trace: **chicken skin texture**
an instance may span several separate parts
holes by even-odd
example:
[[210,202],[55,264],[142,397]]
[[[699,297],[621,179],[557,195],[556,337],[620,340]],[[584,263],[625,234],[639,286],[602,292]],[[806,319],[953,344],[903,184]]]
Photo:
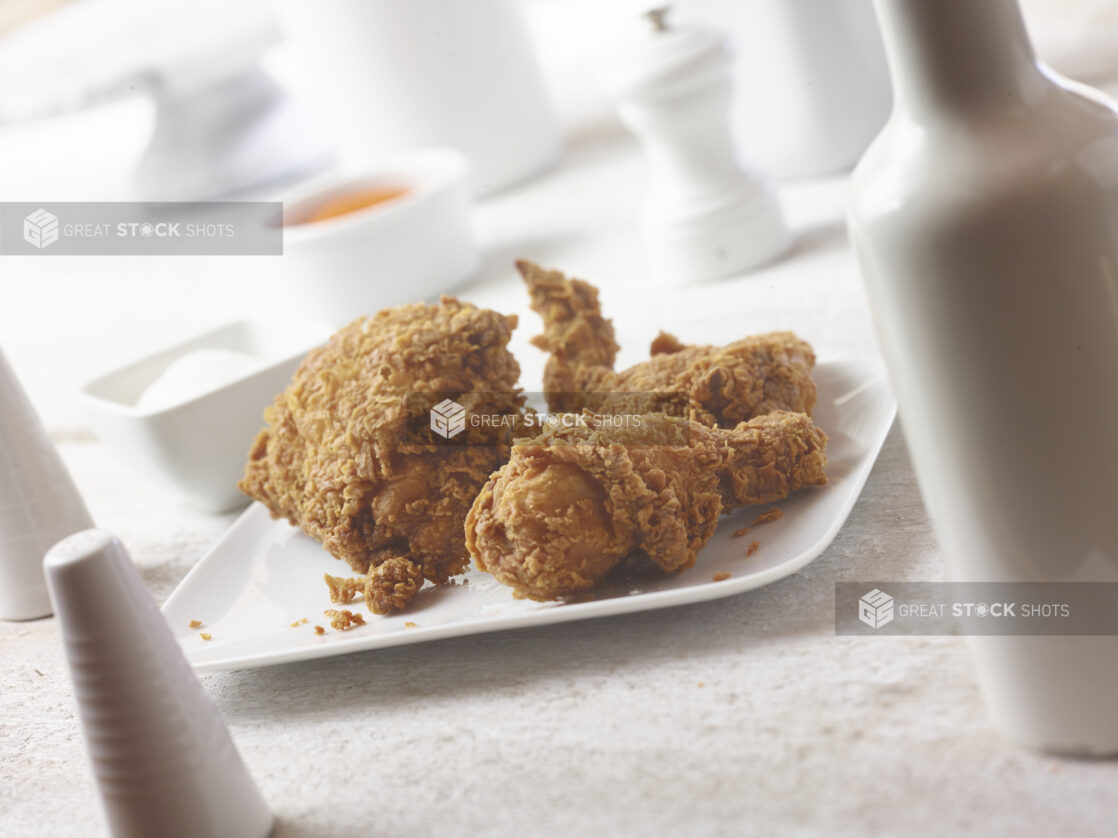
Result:
[[742,423],[732,429],[713,428],[693,420],[659,414],[640,415],[640,426],[627,428],[564,427],[547,429],[539,437],[514,445],[509,461],[485,484],[466,517],[466,543],[476,565],[513,589],[516,596],[545,601],[573,595],[599,584],[618,563],[635,560],[653,563],[668,573],[692,567],[698,553],[714,533],[720,514],[738,507],[780,500],[796,490],[825,483],[826,436],[806,414],[777,411]]
[[[459,400],[467,407],[482,394],[503,393],[509,410],[518,410],[523,400],[517,389],[519,366],[506,347],[517,319],[444,297],[437,305],[418,304],[395,307],[351,323],[306,357],[287,388],[265,412],[266,425],[253,443],[240,489],[269,509],[273,517],[288,519],[361,574],[370,574],[366,600],[372,610],[404,607],[425,579],[440,584],[469,565],[462,528],[468,509],[491,473],[507,459],[508,446],[481,444],[435,445],[408,441],[406,400],[409,393],[465,393]],[[372,573],[385,561],[390,563],[383,573]],[[466,430],[458,441],[468,440],[472,431]]]
[[533,344],[551,354],[545,368],[544,386],[552,412],[579,412],[584,409],[617,412],[662,412],[689,417],[709,426],[731,428],[742,422],[775,410],[801,412],[810,416],[816,401],[816,389],[811,373],[816,358],[810,345],[790,332],[778,332],[745,338],[723,347],[685,345],[673,336],[662,332],[653,342],[651,359],[619,372],[612,369],[618,347],[611,321],[602,317],[596,289],[590,284],[522,260],[516,265],[529,291],[532,309],[544,320],[544,333],[533,339]]

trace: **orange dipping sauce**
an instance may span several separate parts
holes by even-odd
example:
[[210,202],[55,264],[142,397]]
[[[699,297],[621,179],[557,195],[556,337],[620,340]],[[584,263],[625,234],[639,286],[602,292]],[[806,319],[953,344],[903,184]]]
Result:
[[315,223],[333,219],[387,202],[406,195],[411,189],[404,187],[381,187],[361,190],[338,195],[328,198],[307,216],[286,226]]

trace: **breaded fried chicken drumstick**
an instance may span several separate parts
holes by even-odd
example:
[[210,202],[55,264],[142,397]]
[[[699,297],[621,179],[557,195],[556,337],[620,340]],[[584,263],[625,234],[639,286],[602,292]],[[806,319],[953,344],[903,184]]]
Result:
[[[790,332],[778,332],[746,338],[722,347],[685,345],[664,332],[653,342],[651,359],[619,372],[612,369],[617,350],[612,323],[601,314],[597,290],[590,284],[522,260],[515,263],[530,293],[532,307],[544,320],[544,332],[532,342],[551,355],[545,369],[544,383],[551,411],[576,411],[595,406],[577,394],[629,393],[634,394],[663,394],[665,401],[678,394],[686,403],[687,415],[706,425],[731,428],[741,422],[777,409],[811,414],[816,400],[816,389],[810,373],[816,359],[810,345]],[[646,401],[642,405],[649,412],[664,409],[663,405]],[[617,409],[619,401],[609,402]]]
[[466,519],[466,542],[475,563],[521,596],[539,600],[560,598],[595,586],[620,562],[637,553],[669,572],[689,568],[714,531],[720,514],[737,507],[779,500],[795,490],[825,483],[826,437],[805,414],[777,411],[728,429],[710,428],[695,421],[656,414],[640,416],[640,427],[599,429],[591,426],[549,428],[537,438],[514,445],[509,461],[483,486]]
[[405,398],[408,393],[444,391],[470,393],[507,393],[513,411],[521,401],[517,388],[519,365],[506,347],[517,319],[444,297],[438,305],[415,304],[391,308],[342,328],[325,346],[309,353],[288,387],[265,412],[266,425],[252,446],[241,490],[322,543],[328,551],[367,577],[365,603],[377,614],[406,605],[426,579],[439,584],[469,564],[463,534],[464,518],[480,487],[507,456],[507,448],[480,444],[445,446],[405,443]]

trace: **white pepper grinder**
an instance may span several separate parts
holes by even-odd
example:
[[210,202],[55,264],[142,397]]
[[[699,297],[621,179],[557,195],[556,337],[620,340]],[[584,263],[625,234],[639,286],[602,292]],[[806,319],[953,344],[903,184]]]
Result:
[[[855,171],[849,215],[850,230],[925,501],[953,579],[961,582],[1118,583],[1118,524],[1114,494],[1118,458],[1118,107],[1100,94],[1059,77],[1036,61],[1016,0],[876,0],[894,83],[894,114]],[[1083,755],[1118,754],[1118,636],[1060,636],[1057,623],[1049,636],[971,636],[979,679],[994,723],[1012,738],[1045,750]]]
[[741,273],[777,257],[787,250],[792,240],[776,194],[766,179],[743,166],[737,158],[728,117],[732,88],[730,77],[731,57],[723,37],[713,30],[691,26],[669,26],[666,6],[645,13],[651,27],[625,54],[615,70],[614,84],[620,116],[644,147],[650,169],[650,182],[644,213],[645,237],[654,269],[670,280],[699,280]]

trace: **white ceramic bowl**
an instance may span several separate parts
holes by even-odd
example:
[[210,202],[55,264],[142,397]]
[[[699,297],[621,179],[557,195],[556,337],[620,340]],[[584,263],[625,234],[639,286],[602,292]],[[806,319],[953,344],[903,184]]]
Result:
[[[262,412],[288,383],[305,354],[328,339],[332,328],[311,321],[283,322],[246,320],[234,322],[143,358],[101,376],[82,387],[78,396],[97,435],[113,452],[142,475],[167,486],[197,506],[215,513],[247,505],[249,499],[237,489],[251,443],[263,424]],[[141,395],[176,360],[197,349],[221,349],[248,354],[261,361],[255,369],[205,393],[162,408],[144,409],[136,406]]]
[[[428,298],[464,282],[476,272],[481,261],[472,228],[469,162],[462,154],[451,150],[437,149],[409,153],[392,159],[373,171],[357,175],[339,175],[326,183],[306,188],[284,202],[284,253],[279,265],[285,300],[299,314],[341,327],[360,316],[373,314],[385,307]],[[360,190],[407,187],[407,194],[325,221],[301,223],[328,199]]]

